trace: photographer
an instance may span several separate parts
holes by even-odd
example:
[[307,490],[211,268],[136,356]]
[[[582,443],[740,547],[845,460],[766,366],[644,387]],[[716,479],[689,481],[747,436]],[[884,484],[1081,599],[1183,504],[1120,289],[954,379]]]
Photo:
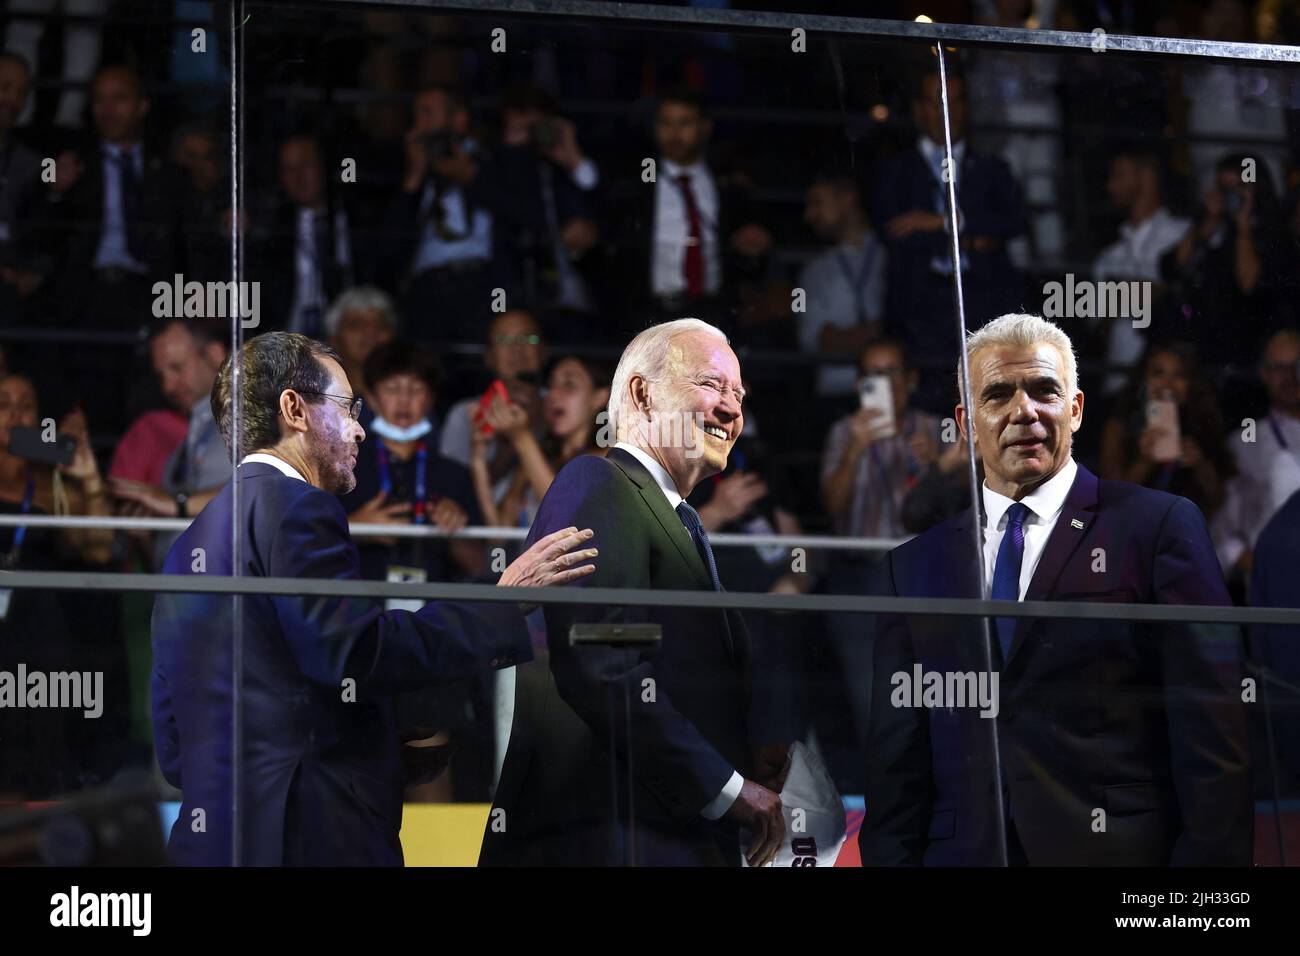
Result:
[[427,343],[480,342],[491,313],[491,290],[505,287],[508,296],[517,289],[497,252],[505,194],[490,164],[485,162],[470,132],[470,113],[464,95],[448,87],[431,87],[419,92],[414,101],[412,125],[405,138],[405,162],[400,192],[392,199],[386,214],[376,261],[390,271],[380,284],[401,290],[406,320],[404,327],[410,337]]
[[1192,342],[1203,356],[1212,354],[1224,364],[1250,365],[1262,344],[1281,299],[1282,284],[1288,266],[1281,211],[1266,166],[1243,154],[1228,154],[1219,161],[1195,223],[1187,231],[1180,243],[1161,258],[1161,278],[1173,288],[1172,336]]
[[544,91],[526,85],[507,90],[502,99],[500,147],[496,159],[501,181],[510,191],[510,228],[504,231],[516,245],[511,255],[528,305],[539,314],[550,340],[566,344],[587,343],[599,336],[592,279],[597,257],[587,255],[598,239],[593,201],[599,181],[597,166],[579,149],[574,123],[558,115],[556,104]]

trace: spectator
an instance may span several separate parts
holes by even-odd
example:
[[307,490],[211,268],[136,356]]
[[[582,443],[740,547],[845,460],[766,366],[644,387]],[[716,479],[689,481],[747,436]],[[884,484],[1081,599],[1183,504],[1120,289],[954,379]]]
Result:
[[[1135,483],[1185,497],[1197,505],[1209,520],[1223,503],[1225,483],[1234,468],[1224,437],[1224,420],[1211,386],[1201,373],[1193,349],[1185,344],[1154,345],[1117,404],[1117,410],[1104,425],[1101,458],[1104,477]],[[1149,419],[1155,409],[1149,403],[1157,400],[1173,402],[1177,410],[1179,457],[1168,461],[1158,461],[1158,445],[1167,430]]]
[[[47,187],[43,216],[50,250],[58,259],[43,307],[79,331],[141,332],[152,313],[152,284],[158,277],[174,275],[178,177],[143,141],[144,125],[151,104],[133,67],[109,64],[96,72],[91,96],[96,142],[82,151],[64,151],[55,159],[54,178]],[[137,369],[104,361],[103,344],[73,346],[59,354],[61,370],[70,386],[68,398],[96,409],[100,428],[119,434],[143,403]]]
[[952,370],[961,347],[953,313],[951,242],[947,209],[948,179],[956,190],[967,325],[974,330],[995,316],[1018,308],[1023,294],[1022,279],[1009,260],[1006,242],[1024,231],[1024,219],[1018,186],[1003,159],[976,152],[965,141],[966,100],[962,77],[951,74],[947,80],[953,156],[952,176],[945,177],[945,131],[938,72],[923,73],[913,98],[913,116],[920,133],[916,146],[883,162],[878,178],[872,218],[880,224],[889,253],[886,306],[886,331],[901,339],[911,357],[924,360],[916,397],[917,405],[939,415],[953,408]]
[[[1093,264],[1093,277],[1098,282],[1135,280],[1160,283],[1160,258],[1183,238],[1190,224],[1189,220],[1172,215],[1163,205],[1160,161],[1151,153],[1131,151],[1117,155],[1111,163],[1106,188],[1111,204],[1125,216],[1119,227],[1119,238],[1104,249]],[[1129,372],[1140,359],[1145,344],[1142,333],[1126,318],[1111,317],[1104,335],[1107,364],[1113,367],[1103,388],[1104,394],[1111,395],[1121,390]]]
[[[494,377],[502,382],[512,402],[524,409],[539,441],[545,429],[540,389],[540,375],[545,357],[545,344],[540,325],[532,314],[521,310],[512,310],[497,316],[490,325],[484,363],[488,378],[480,384],[485,388]],[[476,394],[455,404],[446,414],[440,440],[440,450],[443,455],[468,467],[472,459],[472,436],[476,426],[472,418],[482,395]],[[512,443],[493,439],[486,447],[485,454],[493,487],[493,501],[500,501],[511,486],[518,463]]]
[[495,255],[503,239],[496,225],[506,196],[491,164],[485,160],[470,133],[470,111],[464,95],[450,87],[430,87],[415,96],[413,123],[406,136],[406,160],[400,190],[390,203],[383,227],[383,248],[378,259],[390,272],[385,285],[402,290],[406,335],[424,342],[479,342],[491,317],[493,288],[505,288],[508,300],[519,288],[511,286],[508,257]]
[[908,361],[905,347],[895,339],[881,339],[867,346],[861,353],[859,388],[869,379],[888,381],[894,420],[885,420],[879,409],[861,408],[837,421],[830,431],[822,457],[821,471],[823,499],[835,533],[857,537],[899,537],[904,531],[902,508],[904,499],[925,468],[940,458],[940,423],[934,416],[911,406],[919,377]]
[[1225,503],[1210,526],[1225,574],[1231,584],[1239,584],[1249,579],[1255,542],[1263,528],[1281,507],[1300,487],[1300,385],[1300,333],[1292,328],[1276,332],[1269,340],[1260,358],[1258,372],[1268,394],[1269,406],[1267,416],[1256,421],[1251,440],[1232,441],[1237,474],[1229,483]]
[[62,267],[54,287],[62,316],[79,329],[137,330],[149,312],[151,278],[172,274],[176,183],[175,175],[143,141],[144,126],[151,104],[133,67],[109,64],[96,71],[92,89],[92,110],[96,142],[82,151],[65,151],[56,158],[55,175],[48,190],[50,224],[62,249]]
[[738,278],[773,246],[769,232],[754,221],[747,185],[738,177],[724,177],[711,166],[706,156],[712,129],[703,97],[689,88],[678,88],[659,97],[654,122],[655,174],[653,185],[643,182],[639,174],[614,186],[609,213],[614,260],[608,277],[613,284],[608,301],[631,325],[622,332],[636,333],[647,320],[662,321],[689,315],[711,322],[726,332],[734,329],[737,303],[735,288]]
[[[157,485],[124,477],[110,478],[113,495],[124,505],[124,513],[145,516],[188,518],[194,516],[232,479],[232,464],[212,414],[210,399],[212,386],[228,352],[226,333],[220,322],[199,320],[169,320],[156,327],[149,345],[154,370],[168,405],[189,417],[184,440],[169,455],[163,467],[163,478]],[[154,567],[160,567],[177,534],[159,533],[154,542]]]
[[[20,427],[35,428],[40,424],[36,391],[31,381],[23,375],[7,373],[0,380],[0,500],[6,502],[5,510],[21,513],[108,516],[111,512],[103,480],[91,449],[84,415],[78,411],[65,416],[57,428],[56,435],[75,438],[75,456],[68,465],[54,467],[20,458],[9,452],[13,429]],[[53,552],[60,560],[92,565],[104,565],[111,559],[112,532],[104,529],[83,529],[65,528],[56,532]],[[9,552],[21,552],[26,535],[4,528],[0,534],[10,538]]]
[[329,189],[319,139],[306,133],[288,137],[280,146],[278,166],[280,193],[275,209],[271,212],[269,226],[257,241],[260,251],[256,277],[262,280],[263,288],[271,290],[265,306],[271,318],[271,328],[297,332],[316,338],[322,336],[324,316],[329,300],[354,284],[356,276],[349,214],[339,196]]
[[[832,247],[811,260],[801,269],[798,284],[806,293],[806,309],[798,318],[799,342],[803,353],[842,357],[860,356],[864,347],[880,335],[884,311],[887,254],[866,215],[855,179],[846,173],[824,172],[815,178],[806,192],[804,220],[818,238],[832,243]],[[856,395],[856,371],[853,366],[825,363],[818,368],[816,394],[822,400]]]
[[[1187,339],[1204,355],[1215,355],[1217,363],[1245,365],[1254,359],[1275,318],[1285,305],[1284,285],[1292,268],[1282,215],[1267,168],[1246,154],[1229,154],[1220,159],[1195,224],[1188,229],[1182,241],[1161,258],[1161,275],[1173,288],[1177,308],[1169,335]],[[1253,182],[1242,179],[1248,169],[1254,169]]]
[[[370,440],[361,442],[354,471],[357,486],[341,499],[353,523],[418,524],[453,531],[483,523],[467,468],[439,453],[433,416],[439,381],[437,357],[426,348],[397,340],[375,349],[366,361],[365,380],[377,406],[369,427]],[[459,539],[398,537],[359,539],[362,577],[378,580],[447,581],[484,571],[483,548],[478,541]]]
[[613,442],[599,442],[600,423],[596,416],[608,406],[611,372],[600,363],[570,355],[553,362],[549,376],[543,414],[546,430],[540,442],[532,431],[527,411],[521,405],[495,398],[476,420],[486,424],[512,446],[519,464],[503,497],[494,498],[486,453],[488,440],[482,428],[473,429],[473,455],[471,463],[476,489],[489,525],[529,526],[556,473],[572,458],[585,453],[602,453]]
[[228,280],[231,272],[231,248],[229,230],[229,210],[230,198],[225,166],[219,154],[219,140],[216,132],[208,122],[198,121],[180,125],[171,136],[170,159],[185,174],[179,190],[182,255],[187,277],[200,281]]
[[595,255],[587,255],[598,240],[593,201],[599,178],[596,164],[579,149],[573,122],[560,116],[550,96],[532,87],[516,87],[506,92],[502,104],[501,147],[497,158],[501,180],[510,189],[511,233],[522,272],[520,278],[525,302],[539,314],[549,340],[575,344],[603,338],[608,332],[596,326],[596,303],[588,274],[597,266]]
[[[364,367],[369,355],[376,349],[391,342],[397,331],[396,309],[390,297],[381,290],[371,285],[347,289],[336,298],[325,316],[324,330],[327,341],[339,354],[344,371],[357,393],[362,395],[369,407],[373,408],[376,403],[365,382]],[[363,409],[362,424],[367,423]]]
[[23,58],[14,53],[0,52],[0,313],[14,320],[20,315],[20,303],[29,300],[47,276],[49,266],[35,255],[31,240],[33,217],[38,206],[40,156],[15,138],[14,128],[29,98],[32,77],[30,68]]

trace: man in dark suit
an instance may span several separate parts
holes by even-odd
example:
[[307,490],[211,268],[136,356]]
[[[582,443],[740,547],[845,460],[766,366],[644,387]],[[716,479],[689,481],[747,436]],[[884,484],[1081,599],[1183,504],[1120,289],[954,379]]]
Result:
[[302,133],[285,138],[279,149],[279,196],[255,239],[256,257],[250,276],[268,290],[266,308],[270,328],[301,333],[310,337],[324,337],[324,317],[331,301],[358,281],[350,216],[339,192],[330,188],[319,140],[313,135]]
[[[398,865],[404,766],[422,764],[393,719],[393,694],[526,659],[532,653],[520,613],[515,606],[430,603],[417,612],[391,611],[369,598],[245,595],[238,621],[230,595],[159,594],[153,614],[153,720],[158,761],[167,780],[182,791],[182,805],[168,845],[173,860],[183,864]],[[359,580],[358,558],[338,496],[352,489],[357,448],[366,435],[357,421],[359,404],[333,350],[294,333],[266,333],[243,346],[241,372],[239,555],[232,552],[233,482],[207,505],[168,553],[163,573],[231,575],[236,567],[241,576]],[[498,585],[556,585],[591,573],[591,566],[572,567],[594,555],[594,549],[568,551],[591,533],[565,529],[533,546],[502,574]],[[213,412],[229,449],[232,430],[232,364],[227,360],[213,390]],[[238,746],[232,738],[235,668],[231,647],[237,624],[242,658]],[[231,796],[238,781],[238,822]]]
[[953,163],[945,167],[947,158],[938,71],[922,75],[911,106],[919,134],[916,145],[884,162],[876,175],[872,219],[880,225],[889,252],[886,288],[885,329],[904,341],[910,355],[926,358],[916,399],[924,410],[945,415],[952,404],[949,370],[959,354],[959,341],[952,318],[951,241],[947,211],[948,180],[955,182],[966,313],[975,327],[992,317],[1020,306],[1024,284],[1008,257],[1007,242],[1025,230],[1019,189],[1006,163],[999,157],[975,152],[964,139],[965,107],[964,82],[957,76],[948,77]]
[[[1287,797],[1300,796],[1300,737],[1294,730],[1300,706],[1300,628],[1294,625],[1255,625],[1250,628],[1251,655],[1255,662],[1268,670],[1271,680],[1266,694],[1260,693],[1260,702],[1268,708],[1273,728],[1273,744],[1266,770],[1261,760],[1261,791],[1272,795],[1275,782],[1280,795]],[[1300,566],[1300,492],[1295,492],[1259,532],[1250,562],[1251,571],[1249,601],[1255,607],[1300,607],[1295,585],[1296,568]],[[1257,715],[1262,726],[1264,717],[1262,713]],[[1267,729],[1265,725],[1263,737],[1267,741]]]
[[[40,213],[44,245],[55,263],[52,280],[45,285],[46,307],[64,325],[97,332],[139,332],[154,319],[152,284],[186,268],[174,255],[179,174],[144,142],[144,125],[151,104],[133,67],[109,64],[96,73],[91,91],[95,139],[85,150],[60,153]],[[62,348],[57,361],[69,386],[66,401],[95,411],[96,426],[111,433],[124,430],[130,421],[153,397],[149,372],[138,360],[134,369],[105,361],[103,344]]]
[[[480,858],[481,865],[739,865],[741,825],[757,833],[747,852],[752,865],[774,857],[785,829],[778,796],[757,780],[776,783],[785,756],[780,747],[756,748],[750,734],[749,648],[744,623],[737,612],[696,608],[557,605],[544,610],[549,658],[518,669],[514,723]],[[622,440],[605,456],[579,456],[562,468],[543,501],[528,538],[535,541],[573,520],[593,529],[602,564],[586,581],[597,587],[721,590],[700,516],[683,500],[702,479],[722,471],[743,425],[743,390],[738,362],[722,333],[701,321],[688,319],[657,325],[638,335],[624,352],[611,385],[610,427]],[[659,624],[663,641],[654,648],[622,648],[569,644],[573,626],[616,622]]]
[[[998,838],[999,788],[1004,795],[1008,861],[1014,865],[1250,865],[1253,839],[1252,788],[1242,693],[1240,636],[1237,627],[1032,618],[991,620],[994,661],[989,671],[978,619],[884,616],[876,639],[864,817],[859,843],[864,865],[996,865],[1001,857]],[[1083,420],[1072,345],[1060,329],[1036,316],[1005,315],[969,337],[972,408],[955,408],[961,430],[971,429],[985,471],[981,516],[964,511],[889,553],[883,593],[911,597],[980,597],[980,561],[993,599],[1227,605],[1229,600],[1203,517],[1188,500],[1123,482],[1100,480],[1071,458],[1072,436]],[[908,685],[918,678],[933,687],[932,673],[947,685],[965,674],[987,683],[994,693],[978,702],[937,694],[931,699]],[[971,521],[982,522],[982,554],[976,555]],[[992,756],[995,733],[1001,754],[1002,780],[997,779]]]
[[654,181],[646,183],[639,165],[636,175],[616,184],[611,191],[606,225],[601,232],[609,240],[606,298],[614,314],[624,316],[631,326],[623,331],[633,335],[651,321],[690,315],[703,317],[728,332],[735,329],[739,306],[737,283],[746,270],[752,270],[773,244],[769,232],[754,221],[747,187],[736,177],[723,176],[708,163],[707,150],[712,127],[702,96],[687,87],[664,94],[656,105],[654,132],[656,157]]

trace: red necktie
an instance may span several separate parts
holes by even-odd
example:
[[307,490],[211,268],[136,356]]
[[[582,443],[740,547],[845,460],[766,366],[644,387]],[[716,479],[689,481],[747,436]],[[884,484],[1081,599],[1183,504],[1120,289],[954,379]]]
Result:
[[699,212],[691,185],[689,174],[679,174],[676,178],[686,206],[689,228],[689,236],[683,266],[683,275],[686,283],[687,293],[690,298],[697,298],[704,293],[704,270],[701,223]]

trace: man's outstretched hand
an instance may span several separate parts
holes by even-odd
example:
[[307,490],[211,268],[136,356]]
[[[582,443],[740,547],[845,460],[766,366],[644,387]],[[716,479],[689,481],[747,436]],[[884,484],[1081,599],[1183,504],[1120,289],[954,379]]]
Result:
[[594,537],[593,530],[570,527],[552,533],[538,540],[506,568],[497,582],[498,586],[542,587],[566,584],[595,572],[595,564],[582,564],[597,556],[598,548],[573,549]]

